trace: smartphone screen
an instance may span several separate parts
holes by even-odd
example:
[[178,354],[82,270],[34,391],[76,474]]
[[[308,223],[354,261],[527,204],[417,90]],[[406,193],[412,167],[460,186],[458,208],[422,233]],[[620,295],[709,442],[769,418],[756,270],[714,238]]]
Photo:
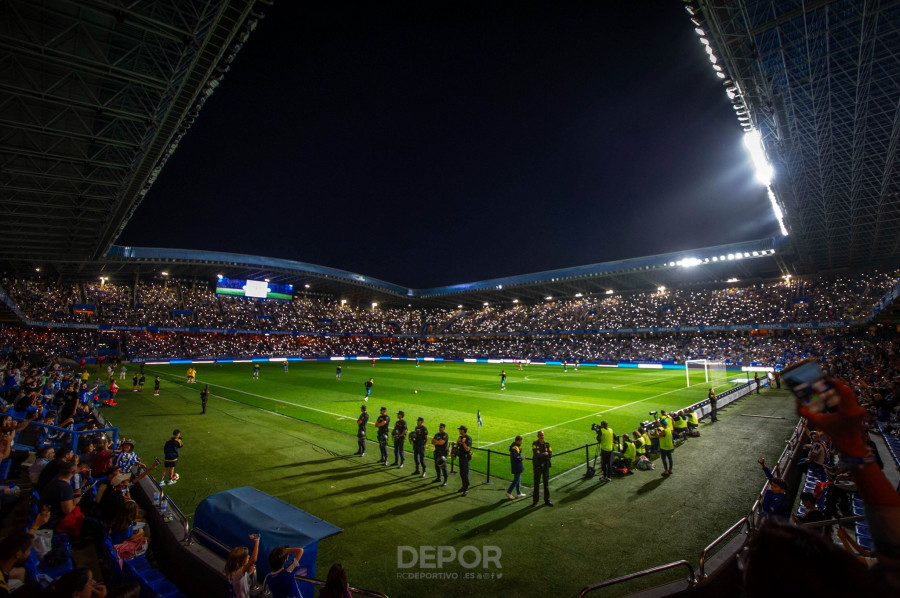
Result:
[[835,411],[841,399],[817,362],[809,361],[795,367],[787,368],[781,372],[782,380],[795,396],[800,404],[815,413],[826,411]]

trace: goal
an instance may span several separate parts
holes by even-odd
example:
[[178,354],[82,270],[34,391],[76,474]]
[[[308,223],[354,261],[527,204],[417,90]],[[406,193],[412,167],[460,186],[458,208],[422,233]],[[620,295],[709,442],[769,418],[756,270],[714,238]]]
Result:
[[700,384],[710,384],[714,385],[719,384],[727,379],[726,362],[718,361],[713,361],[706,359],[685,359],[686,383],[687,387]]

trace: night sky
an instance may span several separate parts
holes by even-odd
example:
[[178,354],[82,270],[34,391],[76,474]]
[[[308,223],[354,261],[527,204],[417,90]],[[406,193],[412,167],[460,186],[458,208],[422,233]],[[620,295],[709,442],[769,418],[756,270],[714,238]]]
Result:
[[124,245],[220,250],[299,260],[353,271],[412,287],[430,287],[773,236],[778,230],[763,187],[756,182],[733,110],[682,5],[678,0],[574,3],[497,3],[297,2],[282,0],[271,6],[117,242]]

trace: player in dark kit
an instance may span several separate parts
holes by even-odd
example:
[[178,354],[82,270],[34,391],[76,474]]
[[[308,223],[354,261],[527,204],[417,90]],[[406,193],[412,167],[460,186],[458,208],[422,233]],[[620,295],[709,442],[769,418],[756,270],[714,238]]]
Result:
[[507,375],[505,371],[506,370],[501,370],[501,373],[499,374],[501,381],[501,390],[505,390],[505,386]]
[[336,371],[336,377],[335,375],[336,380],[340,380],[341,378],[342,368],[341,366],[337,366]]
[[[179,449],[183,446],[183,442],[180,430],[176,429],[173,433],[172,437],[164,444],[164,454],[165,460],[164,464],[165,470],[161,480],[161,484],[174,484],[179,480],[179,476],[175,471],[178,462],[179,454]],[[168,473],[169,481],[164,481]]]
[[428,431],[424,424],[424,419],[420,416],[417,420],[417,425],[410,433],[410,439],[413,445],[414,453],[414,460],[416,468],[412,475],[419,475],[421,465],[421,477],[425,479],[426,475],[425,448],[428,441]]
[[366,438],[366,428],[369,418],[366,406],[362,404],[359,418],[357,419],[358,431],[357,435],[358,439],[358,451],[353,455],[365,456]]
[[374,382],[374,378],[370,378],[365,382],[366,394],[363,400],[367,401],[372,389]]
[[446,486],[448,477],[446,464],[449,451],[449,439],[448,435],[445,431],[445,423],[439,424],[439,432],[435,434],[431,442],[434,447],[434,458],[437,475],[435,482],[441,482],[441,474],[443,474],[443,482],[442,486]]
[[458,428],[459,436],[456,442],[456,449],[459,461],[459,475],[463,486],[458,490],[463,496],[467,496],[467,492],[469,485],[469,462],[472,456],[471,452],[472,442],[471,436],[467,435],[467,427],[463,425]]
[[201,393],[202,414],[206,414],[206,409],[209,396],[209,385],[206,385],[204,389]]
[[159,396],[160,386],[160,376],[156,376],[154,382],[154,396]]
[[392,433],[395,462],[391,465],[401,468],[404,466],[405,456],[403,448],[407,433],[407,422],[403,419],[405,414],[402,410],[397,413],[398,418],[394,425]]
[[375,425],[377,429],[377,437],[381,456],[380,459],[383,465],[387,466],[388,454],[387,450],[388,442],[390,418],[385,407],[380,407],[380,414],[377,419]]

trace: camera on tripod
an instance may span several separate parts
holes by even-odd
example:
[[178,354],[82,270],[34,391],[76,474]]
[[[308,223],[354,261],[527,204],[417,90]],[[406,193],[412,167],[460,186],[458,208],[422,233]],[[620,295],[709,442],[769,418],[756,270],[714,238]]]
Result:
[[658,413],[659,412],[655,410],[649,412],[649,415],[655,419]]
[[601,438],[601,431],[602,429],[600,425],[594,422],[591,426],[591,430],[595,432],[596,434],[597,442],[600,442]]

